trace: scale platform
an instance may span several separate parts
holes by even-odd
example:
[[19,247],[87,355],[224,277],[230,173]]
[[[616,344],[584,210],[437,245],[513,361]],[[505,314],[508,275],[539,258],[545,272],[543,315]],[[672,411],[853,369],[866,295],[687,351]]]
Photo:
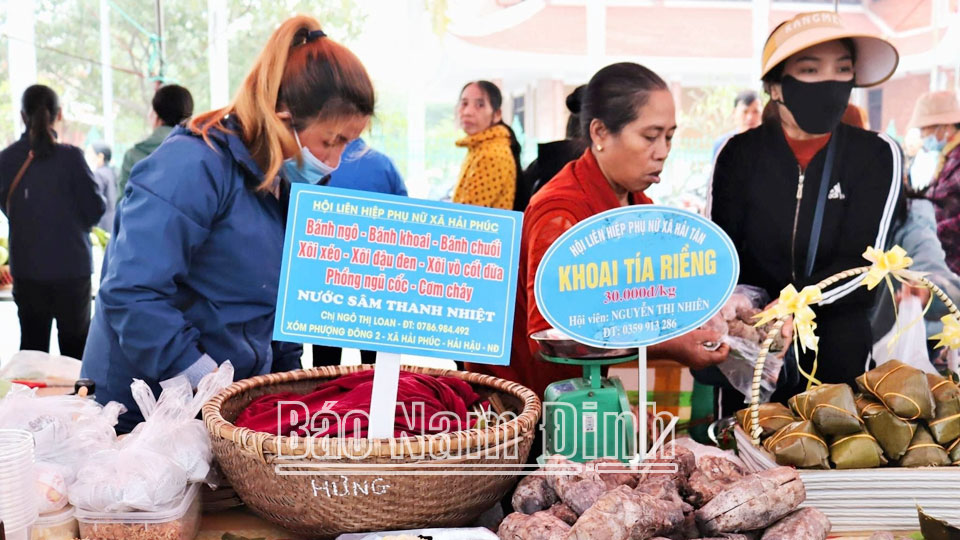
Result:
[[561,364],[583,366],[584,377],[557,381],[547,387],[544,398],[545,451],[549,454],[560,454],[573,461],[584,462],[601,458],[616,458],[626,462],[636,455],[637,430],[627,395],[618,377],[604,378],[601,373],[602,366],[634,361],[638,358],[638,349],[604,349],[582,344],[554,329],[534,333],[531,337],[538,345],[541,357],[546,361]]

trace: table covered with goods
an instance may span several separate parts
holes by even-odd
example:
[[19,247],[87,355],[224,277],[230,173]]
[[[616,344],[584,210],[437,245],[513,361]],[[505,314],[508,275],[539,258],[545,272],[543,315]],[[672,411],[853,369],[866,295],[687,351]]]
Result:
[[[146,420],[131,433],[118,438],[112,430],[121,406],[112,403],[102,407],[87,396],[66,393],[64,361],[51,360],[62,369],[46,389],[6,384],[0,406],[0,446],[8,457],[0,461],[5,538],[60,539],[151,539],[336,538],[369,540],[392,538],[478,539],[707,538],[826,538],[830,525],[819,504],[811,505],[806,471],[780,466],[757,469],[751,460],[680,437],[642,463],[629,465],[610,459],[578,464],[553,455],[518,481],[516,474],[464,475],[475,464],[517,467],[527,461],[541,403],[526,388],[494,378],[467,373],[405,368],[412,389],[419,383],[434,387],[438,405],[450,406],[451,419],[473,407],[515,412],[514,420],[499,424],[468,424],[465,429],[384,440],[280,437],[235,425],[239,418],[266,418],[265,411],[282,399],[332,391],[329,383],[340,381],[336,388],[364,388],[365,367],[325,368],[264,376],[233,383],[229,363],[202,381],[196,393],[173,380],[156,397],[142,381],[132,386]],[[444,474],[390,474],[413,463],[438,465]],[[764,407],[763,425],[772,430],[777,419],[772,407]],[[442,447],[450,457],[457,448],[471,451],[441,460],[430,458]],[[505,496],[509,502],[506,518],[491,511]],[[277,465],[284,465],[306,474],[277,474]],[[206,422],[195,418],[202,407]],[[286,424],[291,436],[297,426]]]

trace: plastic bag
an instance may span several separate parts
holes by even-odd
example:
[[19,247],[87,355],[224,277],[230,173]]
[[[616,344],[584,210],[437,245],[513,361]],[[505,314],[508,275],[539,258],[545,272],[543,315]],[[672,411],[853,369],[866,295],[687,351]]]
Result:
[[210,438],[202,421],[196,418],[204,403],[233,381],[234,371],[230,362],[225,362],[217,371],[204,377],[195,394],[186,378],[178,377],[162,382],[160,397],[156,398],[147,384],[136,380],[130,385],[134,399],[145,413],[145,420],[112,449],[92,455],[77,473],[76,480],[69,488],[71,503],[85,510],[98,512],[143,511],[156,511],[165,509],[179,501],[190,483],[211,482],[215,476],[211,471],[212,451]]
[[187,487],[187,480],[183,469],[171,459],[159,453],[146,448],[125,448],[102,451],[92,455],[78,472],[76,482],[69,487],[70,504],[88,511],[104,512],[157,511],[173,506],[181,500]]
[[[891,330],[872,347],[872,358],[878,366],[894,359],[927,373],[938,374],[930,360],[927,345],[926,327],[923,318],[923,307],[919,298],[912,296],[905,296],[900,302],[897,322]],[[898,332],[902,332],[891,348],[889,344]]]
[[[721,342],[729,345],[730,349],[727,360],[717,366],[720,371],[732,386],[746,397],[751,395],[756,361],[766,336],[766,327],[754,328],[755,317],[769,302],[769,297],[763,289],[746,285],[738,285],[731,297],[721,311],[703,327],[716,330],[721,326],[725,326],[722,336]],[[761,384],[760,401],[767,402],[776,388],[783,362],[782,355],[777,354],[777,345],[784,345],[776,342],[765,360]]]
[[0,371],[0,379],[42,382],[49,386],[67,386],[72,388],[80,374],[81,364],[79,360],[64,356],[56,356],[45,352],[25,350],[20,351],[13,355]]

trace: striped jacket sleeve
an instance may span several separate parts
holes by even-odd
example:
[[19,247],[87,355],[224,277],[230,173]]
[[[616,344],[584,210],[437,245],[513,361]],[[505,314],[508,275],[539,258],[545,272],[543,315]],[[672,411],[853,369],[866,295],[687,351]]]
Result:
[[[902,192],[903,180],[903,154],[898,144],[885,134],[878,134],[883,143],[882,148],[863,171],[850,194],[852,198],[845,212],[842,227],[842,234],[836,259],[829,267],[815,273],[809,283],[814,283],[835,273],[870,264],[861,256],[869,245],[882,250],[888,249],[888,240],[892,234],[892,228],[905,203]],[[829,304],[858,297],[855,293],[863,280],[862,276],[832,288],[824,293],[822,304]]]

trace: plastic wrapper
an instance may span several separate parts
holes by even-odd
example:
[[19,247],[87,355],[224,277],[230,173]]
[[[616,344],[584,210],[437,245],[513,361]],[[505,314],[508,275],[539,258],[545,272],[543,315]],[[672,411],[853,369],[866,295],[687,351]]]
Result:
[[[762,431],[761,437],[766,438],[787,425],[797,420],[790,409],[782,404],[773,402],[775,403],[764,403],[759,405],[758,418],[758,423]],[[745,432],[750,433],[750,409],[746,408],[736,412],[736,418],[739,425],[743,428]]]
[[898,460],[906,451],[914,435],[916,428],[916,424],[903,420],[887,409],[884,405],[868,396],[861,395],[856,398],[858,411],[868,430],[877,440],[889,460]]
[[39,495],[39,509],[41,513],[60,510],[66,505],[71,485],[80,466],[92,454],[113,447],[118,443],[114,429],[119,415],[126,410],[121,404],[113,403],[102,406],[90,399],[69,395],[37,397],[35,390],[17,385],[10,394],[0,401],[0,428],[23,429],[32,432],[35,442],[35,456],[38,471],[36,489]]
[[799,421],[786,426],[765,441],[762,445],[774,455],[776,462],[780,465],[786,465],[801,468],[812,468],[829,469],[829,449],[821,434],[817,431],[812,421]]
[[935,374],[936,370],[931,362],[927,346],[927,338],[926,327],[923,321],[924,314],[923,307],[918,297],[910,295],[905,297],[900,301],[897,321],[887,334],[874,344],[871,357],[878,366],[894,359],[927,373]]
[[72,388],[75,382],[79,377],[81,366],[80,360],[64,356],[59,356],[40,351],[23,350],[16,353],[6,362],[0,372],[0,379],[41,382],[49,386],[60,386]]
[[866,431],[837,437],[830,444],[830,459],[835,465],[837,469],[852,469],[873,468],[888,464],[883,451],[876,439]]
[[920,419],[929,420],[934,417],[935,406],[934,399],[924,372],[895,360],[891,360],[864,374],[856,379],[857,384],[861,391],[868,392],[881,401],[884,405],[898,416],[907,420],[915,420]]
[[950,464],[950,460],[946,450],[941,446],[936,444],[932,436],[925,426],[918,426],[915,434],[906,452],[900,460],[899,465],[902,467],[927,467],[944,466]]
[[195,419],[202,405],[233,380],[233,367],[227,361],[216,371],[203,378],[195,394],[186,378],[178,377],[161,383],[162,392],[154,402],[152,392],[144,391],[145,386],[135,381],[132,386],[135,400],[149,411],[148,417],[112,449],[91,456],[77,474],[76,481],[70,487],[70,501],[79,508],[92,512],[160,511],[182,500],[189,484],[207,480],[211,475],[212,450],[210,440],[202,421]]
[[811,420],[821,434],[839,436],[860,432],[863,426],[858,414],[854,394],[851,388],[845,384],[823,384],[790,398],[789,403],[792,410],[803,420]]
[[182,468],[169,458],[147,449],[125,448],[105,451],[93,455],[78,472],[76,481],[70,488],[70,502],[75,506],[88,511],[107,512],[156,511],[175,505],[183,496],[187,483],[186,476]]
[[[769,297],[764,290],[753,286],[739,285],[721,311],[702,328],[718,331],[722,336],[722,342],[728,344],[730,348],[727,360],[717,366],[732,386],[745,396],[751,395],[756,361],[768,332],[774,323],[772,322],[760,327],[753,326],[758,321],[755,317],[769,302]],[[777,336],[765,361],[761,383],[761,401],[766,403],[775,390],[783,362],[781,355],[775,353],[784,350],[785,342],[781,336]]]
[[960,388],[953,382],[942,377],[928,373],[926,376],[935,401],[935,418],[928,422],[928,426],[936,442],[943,445],[948,444],[960,437]]
[[67,484],[64,475],[63,467],[38,461],[35,465],[38,512],[44,514],[58,511],[64,508],[68,502]]

